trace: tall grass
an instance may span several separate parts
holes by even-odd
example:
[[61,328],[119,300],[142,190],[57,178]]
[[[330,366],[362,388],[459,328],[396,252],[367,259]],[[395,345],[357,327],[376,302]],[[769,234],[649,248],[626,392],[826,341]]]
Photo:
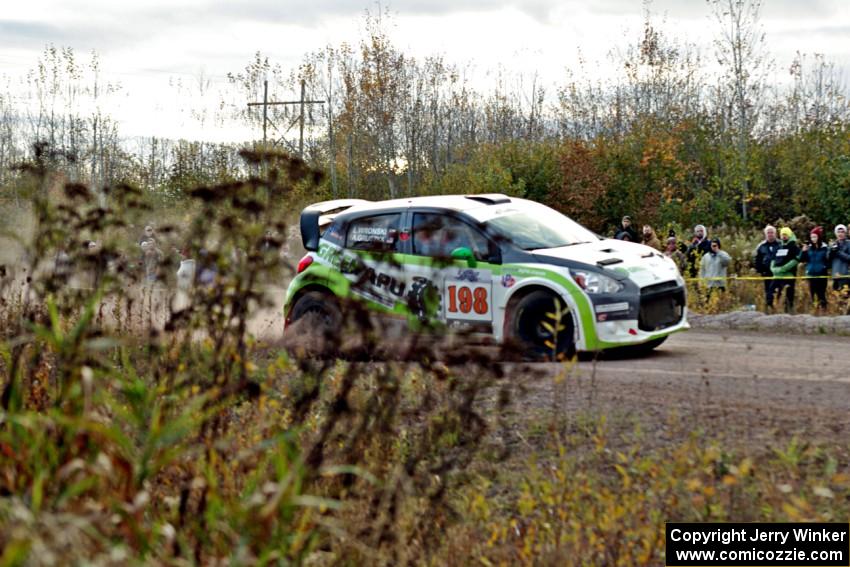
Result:
[[[426,562],[455,514],[447,496],[458,474],[478,451],[490,420],[480,413],[480,399],[487,389],[502,383],[501,405],[511,398],[499,368],[483,359],[460,363],[450,372],[427,346],[412,342],[392,362],[369,364],[298,356],[250,335],[247,324],[256,311],[273,303],[263,290],[292,272],[279,253],[283,240],[268,234],[286,234],[287,198],[297,188],[316,184],[320,176],[298,159],[275,153],[244,153],[244,158],[268,174],[238,182],[192,189],[193,213],[185,227],[159,225],[160,247],[180,244],[216,271],[214,283],[196,287],[182,306],[166,300],[144,307],[157,290],[171,288],[176,259],[167,249],[159,282],[143,283],[127,227],[150,213],[144,195],[129,185],[107,188],[105,207],[90,188],[72,183],[51,187],[50,149],[40,145],[34,162],[23,164],[34,225],[31,235],[17,235],[25,254],[24,279],[4,278],[0,373],[0,565],[89,563],[238,564],[299,563],[330,558],[356,563]],[[359,320],[362,339],[357,355],[376,349],[381,332],[353,308],[345,312]],[[63,250],[70,270],[55,270],[54,261]],[[91,290],[70,283],[84,278],[91,282]],[[343,344],[334,351],[346,359]],[[146,289],[136,297],[128,290]]]

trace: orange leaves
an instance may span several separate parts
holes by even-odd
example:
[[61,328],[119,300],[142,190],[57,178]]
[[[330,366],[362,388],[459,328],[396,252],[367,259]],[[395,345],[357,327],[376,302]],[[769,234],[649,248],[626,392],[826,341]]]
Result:
[[593,227],[599,227],[605,220],[597,206],[609,189],[609,179],[599,167],[599,153],[585,142],[575,140],[564,143],[561,150],[560,162],[563,181],[562,186],[549,194],[546,204],[572,217],[581,223]]

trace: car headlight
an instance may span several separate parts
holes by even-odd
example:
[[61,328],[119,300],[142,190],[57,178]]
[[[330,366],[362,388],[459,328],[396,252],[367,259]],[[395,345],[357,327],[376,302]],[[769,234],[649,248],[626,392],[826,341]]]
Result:
[[571,270],[570,272],[573,278],[579,286],[589,294],[597,294],[616,293],[620,291],[624,288],[623,284],[613,278],[597,272],[577,270]]

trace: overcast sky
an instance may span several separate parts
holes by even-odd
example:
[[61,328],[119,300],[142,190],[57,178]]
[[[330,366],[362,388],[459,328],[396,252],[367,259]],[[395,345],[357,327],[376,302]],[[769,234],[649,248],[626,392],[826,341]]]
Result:
[[[171,113],[179,101],[167,82],[179,77],[188,82],[202,70],[216,85],[224,82],[225,73],[241,71],[258,50],[285,68],[295,67],[305,53],[345,41],[356,44],[362,36],[364,11],[378,12],[377,3],[361,0],[35,0],[24,1],[4,0],[0,18],[0,76],[19,77],[32,67],[46,44],[71,47],[81,56],[94,49],[100,54],[104,80],[122,83],[122,105],[116,113],[126,134],[177,135],[179,118]],[[592,69],[606,73],[605,53],[635,39],[643,22],[643,2],[633,0],[396,0],[381,3],[392,14],[390,34],[397,47],[414,56],[441,54],[448,60],[459,64],[473,63],[480,81],[486,81],[486,71],[537,72],[549,87],[563,80],[566,68],[575,66],[580,51]],[[784,75],[795,52],[821,53],[841,69],[846,79],[850,72],[850,0],[763,0],[762,21],[769,51],[776,61],[777,77]],[[650,5],[656,21],[666,35],[698,44],[710,55],[717,28],[706,0],[657,0]]]

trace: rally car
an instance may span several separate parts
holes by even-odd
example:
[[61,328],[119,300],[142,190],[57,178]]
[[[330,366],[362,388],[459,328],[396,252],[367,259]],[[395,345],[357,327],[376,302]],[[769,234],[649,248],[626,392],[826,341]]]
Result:
[[310,313],[327,328],[339,329],[342,307],[351,300],[361,301],[375,313],[405,321],[409,329],[441,332],[455,328],[519,345],[530,355],[567,354],[624,347],[651,351],[671,334],[688,328],[685,284],[674,262],[648,246],[601,237],[551,208],[532,201],[496,194],[478,194],[408,198],[376,202],[360,200],[337,200],[318,203],[304,209],[300,218],[301,237],[307,253],[300,261],[285,300],[284,316],[287,327]]

